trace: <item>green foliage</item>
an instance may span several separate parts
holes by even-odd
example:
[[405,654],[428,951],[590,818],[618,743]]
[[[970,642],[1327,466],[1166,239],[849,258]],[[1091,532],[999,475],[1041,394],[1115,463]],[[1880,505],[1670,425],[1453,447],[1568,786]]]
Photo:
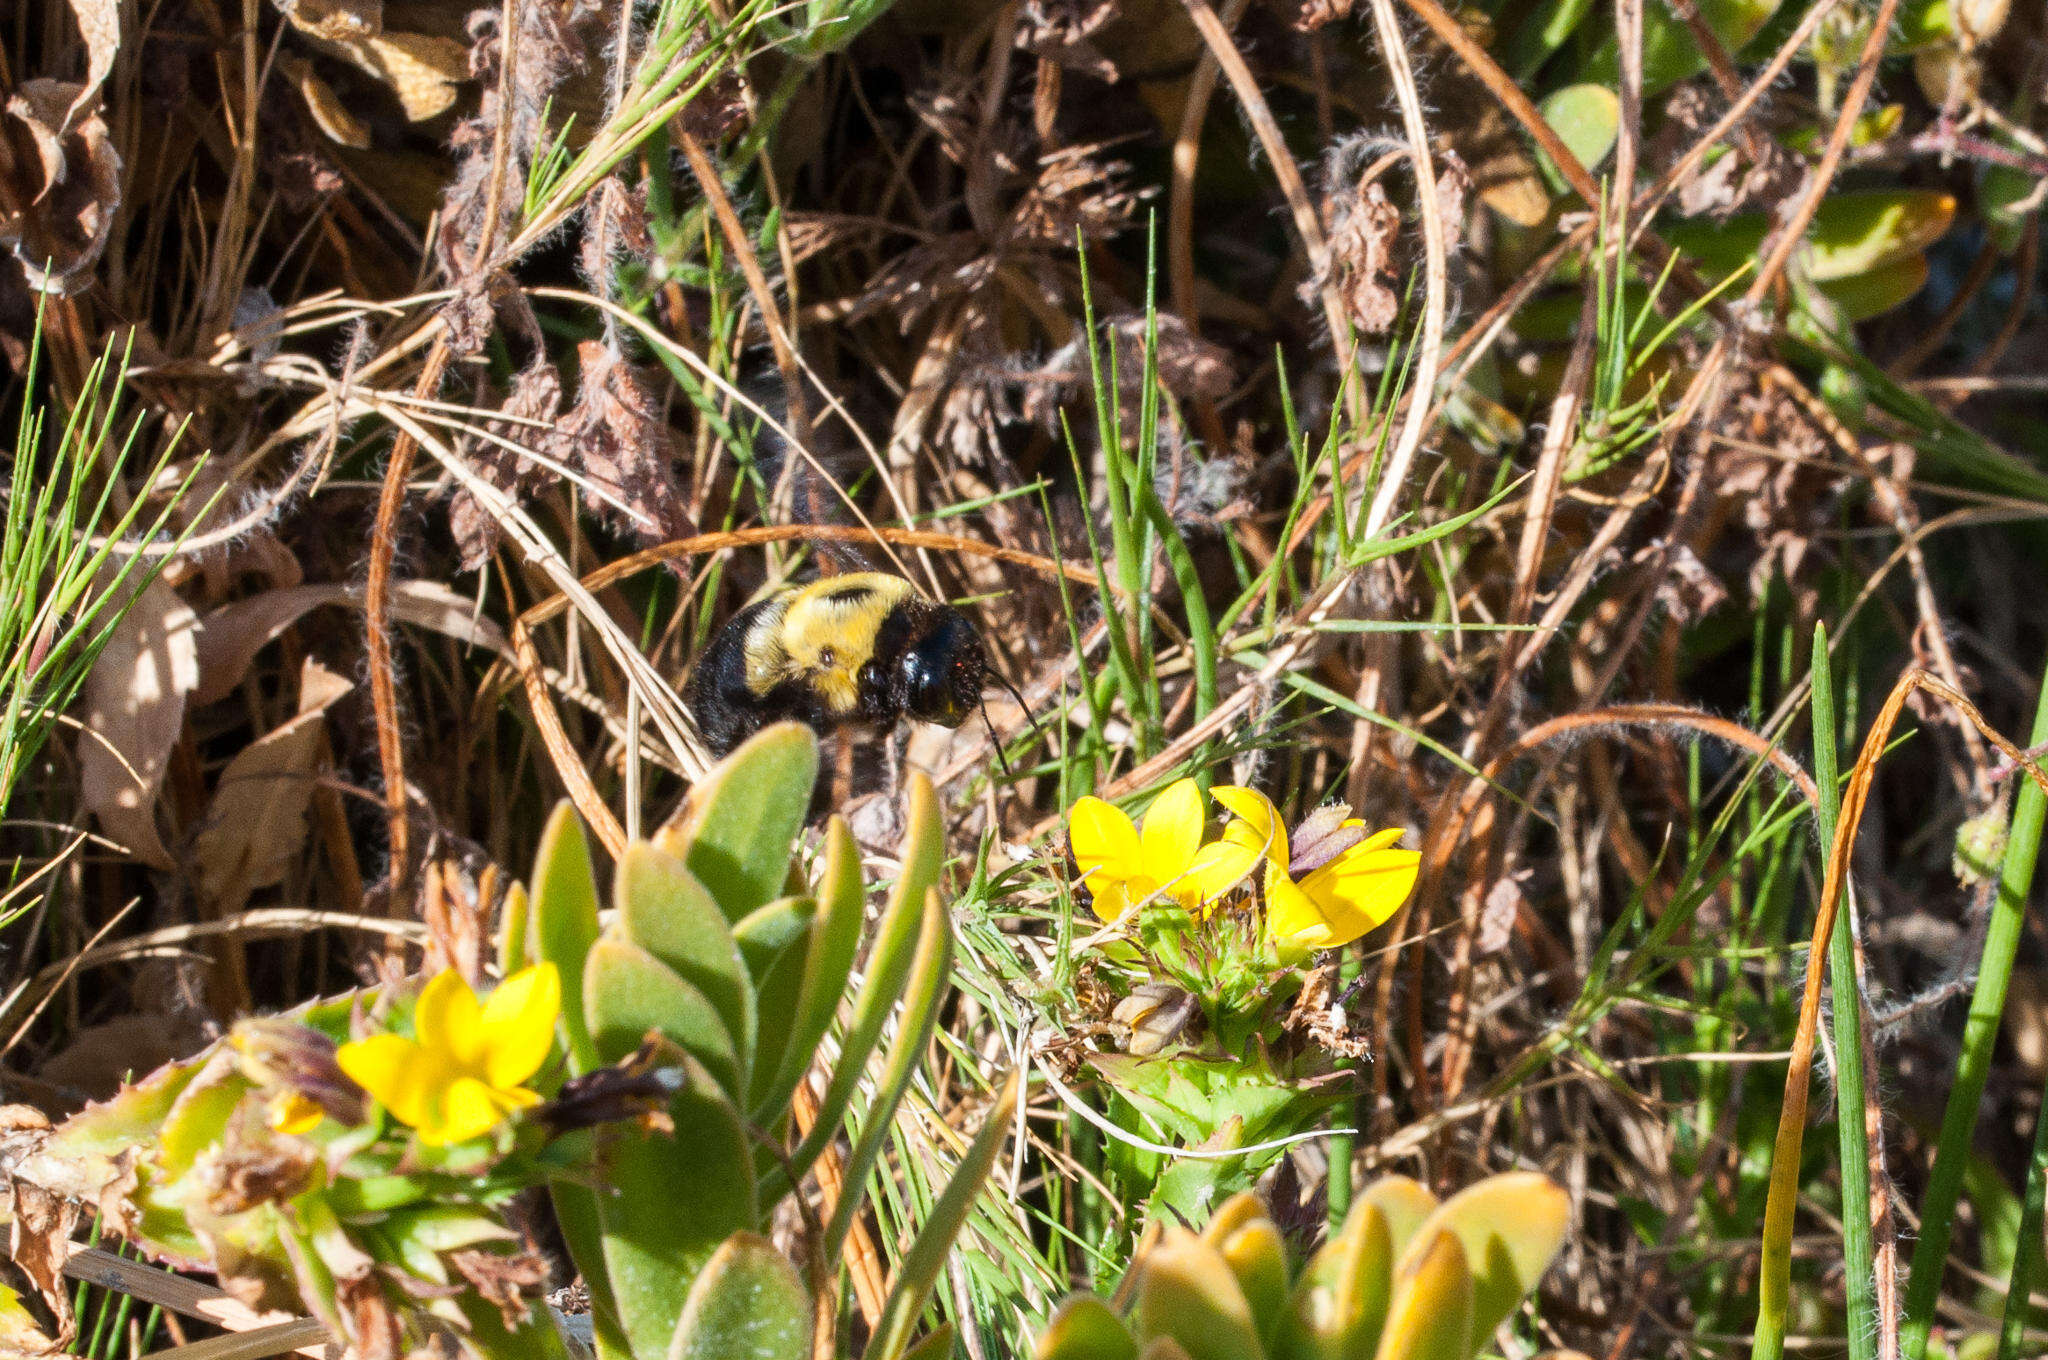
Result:
[[[574,816],[559,811],[545,832],[528,894],[512,893],[498,959],[515,975],[484,1004],[455,976],[322,1002],[275,1019],[249,1022],[200,1058],[169,1066],[61,1127],[14,1169],[21,1177],[118,1212],[132,1242],[162,1261],[217,1270],[272,1306],[310,1310],[343,1340],[459,1338],[484,1356],[562,1357],[566,1346],[550,1315],[482,1282],[527,1270],[502,1210],[520,1190],[547,1184],[572,1258],[589,1287],[598,1351],[625,1360],[688,1360],[736,1355],[811,1360],[815,1322],[836,1316],[836,1277],[808,1281],[763,1239],[779,1202],[846,1125],[872,1060],[878,1069],[819,1260],[836,1262],[903,1095],[918,1076],[950,975],[951,924],[935,883],[944,864],[943,826],[928,782],[915,783],[900,874],[810,1136],[785,1156],[792,1091],[827,1040],[850,984],[865,901],[858,852],[843,821],[828,825],[817,897],[775,895],[805,881],[797,846],[817,769],[816,737],[788,724],[761,733],[711,774],[671,829],[625,850],[611,879],[613,911],[601,925],[591,846]],[[865,1356],[893,1360],[906,1353],[933,1286],[1011,1129],[1022,1082],[1011,1079],[910,1244]],[[547,1043],[562,1059],[487,1077],[515,1113],[477,1134],[429,1135],[455,1122],[437,1113],[411,1113],[405,1085],[434,1078],[401,1068],[388,1092],[363,1054],[406,1044],[418,1064],[480,1044],[510,1050],[523,1032]]]
[[1137,1263],[1120,1294],[1135,1301],[1128,1317],[1092,1294],[1067,1299],[1035,1341],[1032,1360],[1129,1360],[1136,1356],[1186,1355],[1191,1360],[1470,1360],[1534,1287],[1565,1242],[1569,1205],[1563,1191],[1538,1174],[1492,1176],[1439,1205],[1419,1184],[1399,1178],[1380,1181],[1359,1194],[1343,1224],[1297,1275],[1291,1275],[1280,1234],[1255,1196],[1241,1194],[1223,1204],[1200,1234],[1169,1226]]

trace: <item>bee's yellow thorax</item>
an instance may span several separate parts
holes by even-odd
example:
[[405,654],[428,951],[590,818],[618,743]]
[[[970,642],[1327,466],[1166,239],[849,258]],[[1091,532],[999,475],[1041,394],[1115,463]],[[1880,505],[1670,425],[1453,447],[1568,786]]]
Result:
[[859,708],[859,678],[861,669],[872,656],[883,621],[915,591],[906,580],[886,573],[853,573],[827,577],[787,592],[755,622],[747,641],[749,689],[764,695],[781,682],[806,684],[835,714],[851,714]]

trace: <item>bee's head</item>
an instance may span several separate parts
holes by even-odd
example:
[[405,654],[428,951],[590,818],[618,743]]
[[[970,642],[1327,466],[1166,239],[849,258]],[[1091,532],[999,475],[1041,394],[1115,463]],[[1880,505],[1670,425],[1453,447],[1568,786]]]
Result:
[[956,608],[937,606],[930,625],[899,659],[897,679],[902,694],[904,711],[918,720],[957,728],[980,705],[987,664],[984,647],[973,625]]

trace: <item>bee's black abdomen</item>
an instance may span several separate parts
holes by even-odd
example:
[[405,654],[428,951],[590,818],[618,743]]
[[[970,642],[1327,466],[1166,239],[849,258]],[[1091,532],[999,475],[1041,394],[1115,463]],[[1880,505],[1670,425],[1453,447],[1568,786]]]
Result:
[[727,623],[717,634],[691,670],[683,696],[713,755],[723,757],[775,718],[766,705],[748,686],[747,636],[754,623],[771,601],[763,601],[747,608]]

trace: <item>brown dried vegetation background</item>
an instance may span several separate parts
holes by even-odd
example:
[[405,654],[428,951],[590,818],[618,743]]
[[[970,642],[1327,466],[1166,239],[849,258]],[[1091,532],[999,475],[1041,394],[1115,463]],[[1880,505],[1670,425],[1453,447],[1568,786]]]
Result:
[[[692,654],[764,583],[873,563],[967,606],[1046,738],[1007,697],[988,703],[1012,776],[977,723],[854,753],[864,832],[889,845],[893,773],[906,760],[941,777],[966,866],[981,845],[1043,907],[1067,802],[1154,788],[1198,758],[1310,807],[1338,796],[1426,853],[1414,906],[1358,953],[1343,1033],[1372,1036],[1359,1161],[1433,1179],[1534,1164],[1572,1188],[1579,1229],[1540,1306],[1542,1336],[1599,1355],[1745,1351],[1763,1180],[1819,873],[1804,833],[1708,838],[1724,813],[1756,833],[1781,782],[1736,785],[1768,745],[1812,768],[1806,680],[1814,624],[1830,629],[1845,743],[1906,666],[1924,667],[2025,746],[2048,639],[2039,227],[2048,19],[2039,0],[1979,8],[1908,52],[1929,7],[1790,1],[1738,40],[1660,0],[1595,4],[1555,51],[1526,46],[1556,5],[1059,0],[694,11],[692,35],[650,70],[652,38],[683,8],[530,0],[477,9],[425,0],[18,0],[0,10],[0,335],[10,403],[70,412],[103,352],[127,356],[120,428],[97,473],[121,506],[192,479],[162,575],[141,592],[9,815],[8,842],[40,896],[4,936],[4,1094],[57,1114],[217,1035],[228,1020],[443,959],[475,958],[550,806],[567,794],[625,827],[656,825],[704,761],[675,689]],[[1886,1212],[1907,1216],[1926,1177],[1992,892],[1951,866],[1958,827],[2003,824],[2014,771],[1953,706],[1927,702],[1878,779],[1854,867]],[[1994,1332],[2048,1055],[2048,937],[2028,914],[1940,1318],[1945,1337]],[[1800,1223],[1798,1328],[1841,1345],[1840,1190],[1817,1163]],[[1096,401],[1131,443],[1155,395],[1157,524],[1122,543]],[[1103,591],[1144,593],[1143,693],[1115,684]],[[1042,1092],[1031,1110],[1046,1173],[1072,1172],[1061,1107]],[[1668,81],[1644,27],[1687,34],[1699,67]],[[1611,992],[1595,981],[1615,930],[1641,966]],[[690,97],[643,117],[652,84],[687,61]],[[952,1019],[967,1050],[986,1049],[988,1016],[966,1005]],[[1463,518],[1454,531],[1385,556],[1358,549]],[[1804,244],[1836,222],[1859,269]],[[677,544],[613,578],[578,584],[635,551]],[[1313,1202],[1319,1150],[1285,1173]],[[976,936],[986,967],[1028,956]]]

